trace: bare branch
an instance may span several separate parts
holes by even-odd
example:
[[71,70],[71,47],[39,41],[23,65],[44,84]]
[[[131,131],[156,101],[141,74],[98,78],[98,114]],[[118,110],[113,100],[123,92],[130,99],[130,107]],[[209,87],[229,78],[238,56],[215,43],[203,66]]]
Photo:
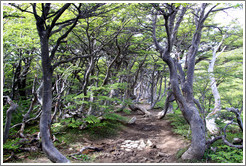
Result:
[[29,6],[24,9],[23,9],[18,5],[17,5],[14,3],[9,3],[10,5],[16,8],[22,12],[26,12],[29,13],[34,14],[33,12],[26,10],[31,6]]
[[226,139],[226,129],[229,125],[233,123],[233,119],[231,122],[226,125],[223,129],[224,135],[222,135],[222,139],[225,144],[231,147],[234,147],[239,149],[243,149],[243,145],[234,145],[227,140]]
[[54,48],[52,49],[50,57],[52,61],[53,57],[54,59],[55,53],[57,50],[59,46],[63,39],[65,39],[72,30],[76,25],[78,21],[78,15],[77,17],[73,24],[66,32],[67,33],[65,33],[61,36],[59,37]]
[[72,3],[66,3],[59,11],[56,15],[54,19],[53,19],[51,24],[49,28],[47,33],[48,35],[49,36],[52,29],[54,28],[55,24],[60,17],[71,4]]
[[243,124],[241,119],[239,110],[232,107],[233,108],[226,108],[228,111],[233,112],[236,116],[238,124],[242,132],[243,130]]
[[160,46],[159,42],[157,41],[156,34],[156,28],[157,14],[155,14],[153,21],[153,25],[152,23],[153,27],[152,36],[157,50],[161,51],[159,52],[164,52],[164,48]]
[[232,8],[234,8],[232,6],[230,7],[222,8],[213,10],[210,12],[215,12],[225,10]]
[[54,69],[58,66],[64,63],[71,62],[74,60],[82,58],[87,58],[93,56],[91,55],[81,55],[83,56],[78,56],[74,57],[61,61],[57,62],[53,65],[53,69]]

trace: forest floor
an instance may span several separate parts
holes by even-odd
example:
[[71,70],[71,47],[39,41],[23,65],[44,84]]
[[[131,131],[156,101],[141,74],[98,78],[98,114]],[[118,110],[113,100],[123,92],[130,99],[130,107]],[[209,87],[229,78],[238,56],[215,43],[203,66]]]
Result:
[[[66,156],[79,152],[80,149],[87,146],[100,148],[103,150],[99,152],[89,152],[85,154],[90,160],[85,159],[81,160],[77,160],[73,158],[69,158],[72,163],[90,162],[97,163],[174,163],[179,162],[176,156],[178,151],[185,148],[189,145],[189,141],[185,140],[183,137],[172,132],[172,127],[169,121],[165,117],[164,120],[159,120],[158,119],[144,116],[141,112],[131,112],[131,114],[127,114],[121,111],[122,116],[130,118],[135,116],[136,120],[134,124],[128,124],[119,129],[118,134],[114,137],[95,140],[90,140],[85,137],[83,139],[73,143],[74,144],[69,144],[69,147],[58,149]],[[50,163],[49,159],[43,154],[33,158],[25,158],[20,162],[27,163]],[[155,109],[149,111],[153,114],[157,114],[160,110]],[[143,106],[148,107],[148,105],[144,105],[140,105]]]

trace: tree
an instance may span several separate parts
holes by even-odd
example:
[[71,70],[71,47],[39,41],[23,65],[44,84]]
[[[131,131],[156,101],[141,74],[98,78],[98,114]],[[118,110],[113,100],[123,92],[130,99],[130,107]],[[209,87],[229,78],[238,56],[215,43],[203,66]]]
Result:
[[[202,158],[205,151],[205,126],[199,114],[199,112],[195,105],[193,91],[193,83],[195,64],[196,57],[201,39],[202,30],[204,26],[205,21],[211,12],[215,12],[224,9],[214,9],[218,6],[216,5],[211,6],[206,13],[205,9],[210,5],[202,3],[200,7],[190,8],[191,11],[194,15],[194,23],[196,28],[193,34],[192,40],[188,51],[186,55],[185,63],[186,73],[182,68],[181,63],[178,58],[176,59],[172,58],[171,54],[174,48],[174,43],[176,43],[176,38],[178,31],[180,25],[186,12],[189,8],[188,5],[182,4],[184,5],[170,4],[151,4],[155,9],[154,13],[153,26],[153,38],[156,48],[159,52],[161,57],[167,64],[169,68],[170,73],[170,77],[171,89],[177,102],[179,107],[182,112],[184,117],[189,124],[192,132],[192,140],[191,144],[189,148],[182,156],[183,159],[198,159]],[[164,24],[165,30],[167,37],[165,42],[166,44],[164,47],[159,43],[156,34],[156,29],[157,15],[161,15],[165,21]]]
[[[49,3],[43,4],[38,4],[41,8],[41,15],[38,14],[37,8],[37,4],[35,3],[30,5],[32,6],[32,12],[27,8],[23,10],[21,6],[14,4],[10,4],[13,6],[24,12],[32,13],[36,20],[36,25],[40,40],[41,52],[42,63],[43,79],[43,92],[42,99],[43,97],[42,113],[40,121],[40,131],[42,139],[42,144],[43,150],[47,155],[49,159],[53,162],[68,162],[70,161],[58,151],[54,146],[51,140],[50,130],[51,120],[52,96],[52,76],[54,68],[58,65],[66,62],[58,62],[52,66],[52,61],[54,58],[57,50],[60,45],[76,25],[79,19],[82,19],[98,15],[95,11],[105,4],[73,4],[68,3],[63,5],[56,11],[52,7],[56,6]],[[70,27],[56,40],[56,43],[50,52],[49,40],[52,35],[61,31],[66,27]],[[60,18],[68,9],[72,5],[71,10],[74,10],[75,17],[64,21]],[[82,58],[81,57],[76,58]]]
[[[3,107],[6,115],[4,142],[6,142],[9,133],[12,138],[13,131],[8,129],[22,126],[17,135],[24,139],[29,138],[28,134],[24,135],[25,124],[29,124],[30,120],[37,121],[41,114],[40,129],[42,141],[42,149],[52,162],[69,162],[69,160],[56,149],[51,140],[53,127],[51,123],[59,123],[63,126],[82,129],[86,127],[91,127],[91,122],[96,125],[102,125],[105,119],[115,120],[115,112],[122,110],[127,106],[133,111],[140,110],[152,119],[163,118],[172,107],[172,102],[177,101],[177,114],[182,113],[192,132],[192,138],[190,148],[182,155],[182,159],[199,159],[203,156],[205,149],[214,141],[206,139],[205,118],[212,110],[214,104],[219,106],[217,110],[222,110],[217,115],[223,115],[226,107],[231,106],[231,112],[235,113],[241,129],[243,129],[240,117],[241,111],[233,109],[242,106],[242,94],[242,88],[237,86],[243,82],[241,69],[242,63],[242,31],[241,27],[221,27],[213,23],[213,13],[229,8],[219,4],[179,4],[175,3],[129,4],[60,3],[54,4],[46,3],[16,4],[5,4],[4,12],[4,96],[9,96],[14,101]],[[212,55],[212,48],[216,48],[215,53],[221,51],[222,45],[218,47],[221,36],[225,31],[229,34],[223,42],[229,52],[224,53],[217,59],[216,66],[210,66],[215,71],[208,70],[208,61]],[[152,114],[138,103],[147,101],[151,109],[157,106],[164,109],[158,115]],[[217,87],[217,92],[227,90],[214,102],[213,95],[210,91],[210,78]],[[12,122],[10,123],[12,113],[17,108],[18,118],[13,114]],[[226,140],[226,136],[220,136],[220,139]],[[232,94],[234,88],[239,92]],[[37,108],[37,114],[31,112]],[[209,79],[209,72],[213,73]],[[69,122],[62,125],[62,121]],[[236,87],[228,89],[228,86]],[[232,146],[227,141],[227,145]]]

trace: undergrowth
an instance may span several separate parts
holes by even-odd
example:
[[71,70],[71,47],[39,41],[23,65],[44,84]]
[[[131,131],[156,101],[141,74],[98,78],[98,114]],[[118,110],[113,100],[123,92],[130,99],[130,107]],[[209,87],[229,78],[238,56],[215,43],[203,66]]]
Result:
[[[181,157],[183,153],[187,150],[188,147],[180,150],[176,153],[176,158],[180,160],[180,162],[187,162],[196,163],[200,162],[205,163],[205,162],[214,163],[242,163],[243,159],[243,150],[225,145],[223,141],[219,140],[212,144],[212,148],[206,149],[205,153],[202,159],[201,160],[197,160],[181,161]],[[177,134],[181,135],[189,140],[191,140],[191,132],[189,128],[189,126],[183,117],[180,111],[178,111],[174,114],[167,114],[167,118],[171,123],[173,127],[173,132]],[[236,125],[229,125],[227,129],[227,134],[226,138],[229,142],[233,142],[233,138],[243,138],[242,132],[240,132],[240,128]],[[222,129],[226,124],[221,122],[217,122],[220,129],[221,128]],[[208,135],[208,139],[212,136]],[[212,149],[216,149],[217,150],[212,150]]]

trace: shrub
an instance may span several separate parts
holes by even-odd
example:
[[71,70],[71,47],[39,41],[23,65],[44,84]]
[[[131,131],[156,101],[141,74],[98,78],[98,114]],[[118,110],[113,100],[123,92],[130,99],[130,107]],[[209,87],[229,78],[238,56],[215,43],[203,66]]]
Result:
[[210,154],[211,159],[216,162],[223,163],[241,163],[243,159],[243,151],[242,149],[238,149],[233,147],[230,147],[226,145],[220,145],[222,146],[217,146],[217,151],[212,153],[213,154]]

